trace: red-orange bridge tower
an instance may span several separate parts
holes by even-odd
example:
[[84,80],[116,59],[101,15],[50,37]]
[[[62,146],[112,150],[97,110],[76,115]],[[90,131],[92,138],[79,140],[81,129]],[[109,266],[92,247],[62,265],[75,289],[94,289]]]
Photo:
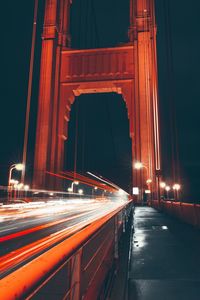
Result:
[[121,94],[126,104],[129,121],[130,135],[132,142],[132,161],[141,161],[146,167],[147,172],[135,172],[133,167],[133,186],[142,185],[149,177],[153,180],[152,185],[155,190],[156,182],[156,176],[159,172],[160,166],[159,131],[157,89],[156,30],[154,0],[130,0],[130,18],[129,43],[117,47],[86,50],[74,50],[70,48],[69,17],[72,0],[46,0],[42,42],[39,96],[37,127],[35,152],[34,175],[33,181],[36,188],[48,186],[46,171],[57,173],[63,169],[64,151],[64,142],[68,136],[68,124],[70,117],[70,110],[76,96],[89,93],[113,92]]

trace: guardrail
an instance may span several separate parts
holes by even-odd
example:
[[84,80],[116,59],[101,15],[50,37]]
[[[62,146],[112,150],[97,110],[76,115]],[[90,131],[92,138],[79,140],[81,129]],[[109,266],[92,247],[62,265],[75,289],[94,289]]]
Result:
[[52,299],[52,294],[55,299],[78,300],[82,299],[87,300],[96,300],[101,291],[103,283],[116,258],[118,258],[118,243],[132,209],[132,202],[128,202],[123,205],[111,213],[103,217],[84,228],[64,241],[60,243],[25,265],[7,276],[1,280],[0,285],[1,296],[3,300],[14,299]]
[[153,200],[151,206],[157,209],[159,209],[177,218],[182,221],[192,225],[200,228],[200,204],[194,204],[190,203],[178,202],[166,200],[167,201],[162,200],[161,199],[160,204],[158,200]]

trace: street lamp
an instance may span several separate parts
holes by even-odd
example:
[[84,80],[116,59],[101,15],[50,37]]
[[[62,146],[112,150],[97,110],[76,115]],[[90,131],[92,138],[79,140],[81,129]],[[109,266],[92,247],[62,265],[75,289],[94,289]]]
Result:
[[142,164],[144,163],[137,161],[139,162],[135,162],[134,164],[134,168],[138,170],[143,169],[141,168],[146,167]]
[[73,181],[71,185],[71,191],[74,192],[74,185],[78,185],[79,183],[79,181]]
[[178,200],[179,192],[179,191],[181,188],[180,184],[175,183],[173,186],[174,193],[175,197],[175,201]]
[[167,199],[169,199],[169,192],[171,189],[171,187],[170,186],[166,186],[165,188],[167,195]]
[[152,203],[153,198],[152,189],[152,184],[151,186],[152,182],[152,179],[150,178],[146,180],[146,183],[148,187],[148,192],[149,190],[148,194],[150,194],[150,195],[151,205]]
[[166,187],[166,183],[165,182],[161,182],[160,185],[161,188],[165,188]]
[[96,186],[94,187],[92,187],[92,197],[94,197],[94,191],[98,190],[98,187]]
[[152,179],[147,179],[146,182],[147,184],[151,184],[152,183]]
[[[166,183],[164,182],[160,182],[159,189],[160,187],[163,191],[165,189],[166,185]],[[164,197],[164,195],[160,195],[163,197]],[[160,194],[161,194],[161,193],[160,192]]]
[[10,186],[11,185],[12,171],[15,169],[19,171],[22,171],[24,169],[24,165],[20,163],[18,164],[14,164],[10,166],[9,173],[8,182],[8,186]]
[[83,195],[83,189],[79,189],[78,191],[79,195]]
[[[136,170],[140,170],[144,168],[145,168],[148,174],[148,168],[141,162],[138,161],[134,163],[134,167]],[[141,174],[142,180],[142,185],[141,189],[142,195],[142,199],[145,200],[143,198],[147,196],[145,195],[143,195],[143,188],[144,190],[143,183],[143,173]],[[149,178],[148,180],[150,180]],[[147,184],[147,181],[146,182]]]
[[15,168],[18,171],[22,171],[24,169],[24,165],[20,163],[16,164],[12,164],[9,169],[8,184],[8,197],[10,196],[9,193],[10,190],[11,194],[11,198],[12,196],[12,188],[11,184],[15,183],[12,179],[12,172]]
[[27,197],[27,193],[30,187],[28,186],[30,185],[24,185],[25,197]]

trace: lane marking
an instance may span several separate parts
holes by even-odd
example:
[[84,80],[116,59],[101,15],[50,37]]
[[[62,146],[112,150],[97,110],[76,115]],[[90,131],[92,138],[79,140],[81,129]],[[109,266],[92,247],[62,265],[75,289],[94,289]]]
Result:
[[0,233],[11,230],[19,228],[17,227],[12,227],[7,229],[1,230],[0,229]]

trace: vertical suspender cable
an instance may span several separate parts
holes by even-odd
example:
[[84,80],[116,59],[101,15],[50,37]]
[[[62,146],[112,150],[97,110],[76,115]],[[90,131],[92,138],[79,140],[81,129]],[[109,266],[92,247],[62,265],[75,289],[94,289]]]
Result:
[[77,154],[78,146],[77,148],[78,144],[77,146],[78,142],[78,131],[79,121],[78,123],[79,106],[77,102],[76,118],[76,123],[75,127],[76,125],[75,132],[75,144],[74,159],[74,180],[76,179],[77,165]]
[[25,122],[24,138],[23,153],[23,159],[22,159],[24,167],[22,171],[21,180],[22,183],[24,183],[25,179],[26,162],[27,158],[28,135],[29,128],[30,110],[31,103],[32,85],[33,76],[34,58],[35,48],[36,34],[37,24],[38,4],[38,0],[35,0],[34,12],[33,27],[32,35],[31,54],[29,70],[28,88],[27,99],[26,115]]
[[95,48],[99,47],[99,37],[97,23],[95,11],[94,4],[94,0],[90,0],[92,1],[91,4],[92,13],[94,24],[94,47],[97,47]]
[[168,80],[169,84],[168,88],[169,92],[169,96],[170,108],[172,117],[170,118],[171,140],[171,150],[173,178],[174,181],[179,180],[179,157],[178,148],[177,133],[176,118],[176,114],[173,99],[174,101],[174,84],[173,63],[172,42],[171,30],[170,17],[170,6],[169,2],[164,2],[165,20],[166,39],[167,47],[167,53],[168,75]]

